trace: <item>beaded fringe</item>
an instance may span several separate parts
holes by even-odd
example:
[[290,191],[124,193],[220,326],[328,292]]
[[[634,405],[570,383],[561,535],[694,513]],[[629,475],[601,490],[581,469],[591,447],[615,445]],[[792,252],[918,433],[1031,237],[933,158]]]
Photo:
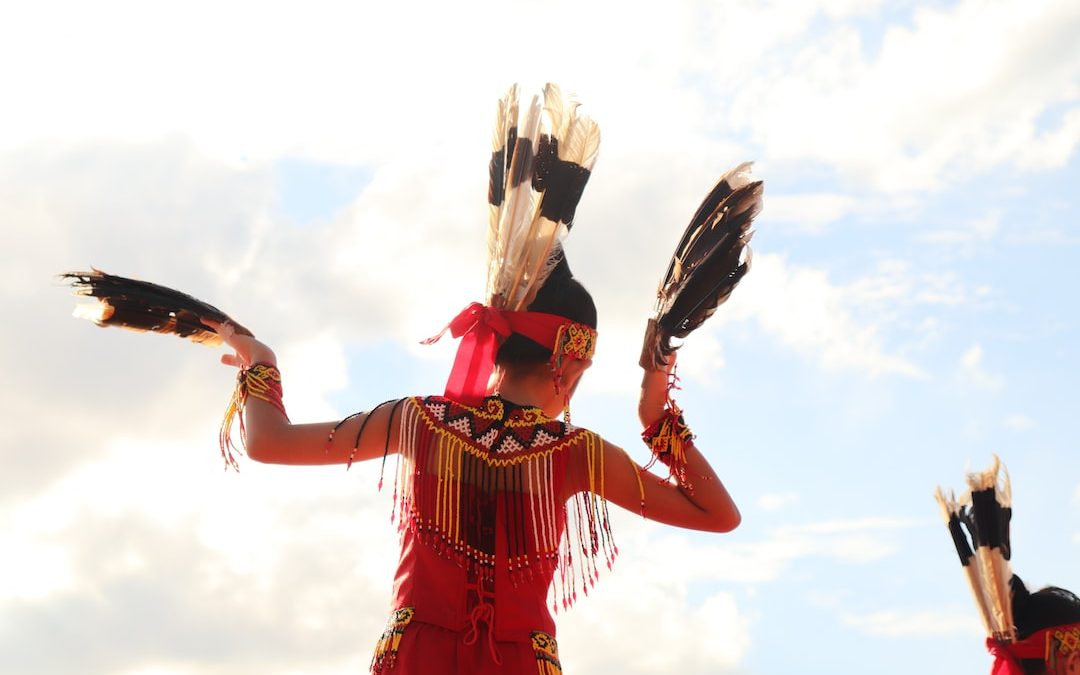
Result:
[[[244,422],[244,413],[249,397],[254,397],[272,405],[288,420],[288,416],[283,405],[282,380],[280,371],[274,365],[263,363],[257,363],[238,371],[236,384],[227,407],[219,433],[219,445],[226,469],[240,470],[237,455],[242,454],[246,439],[246,432]],[[237,420],[239,424],[240,440],[239,445],[233,438],[232,430]]]
[[[618,551],[612,538],[604,487],[604,459],[600,437],[581,428],[540,449],[522,448],[520,452],[503,455],[489,454],[429,417],[418,399],[408,399],[403,407],[392,517],[402,529],[409,527],[429,546],[488,580],[495,577],[494,535],[484,533],[483,515],[476,515],[475,504],[487,503],[490,512],[488,526],[493,526],[496,504],[505,514],[507,552],[505,563],[512,580],[523,579],[535,573],[553,574],[553,610],[566,609],[576,601],[579,589],[587,594],[599,576],[601,564],[610,568]],[[583,442],[588,464],[589,489],[559,503],[556,471],[562,471],[567,447]],[[428,480],[419,480],[426,471]]]
[[692,442],[694,436],[684,420],[681,409],[669,398],[663,416],[645,429],[642,433],[643,441],[651,448],[652,458],[644,469],[649,469],[658,461],[669,468],[669,478],[674,478],[679,486],[692,492],[693,487],[688,478],[686,449],[688,444]]

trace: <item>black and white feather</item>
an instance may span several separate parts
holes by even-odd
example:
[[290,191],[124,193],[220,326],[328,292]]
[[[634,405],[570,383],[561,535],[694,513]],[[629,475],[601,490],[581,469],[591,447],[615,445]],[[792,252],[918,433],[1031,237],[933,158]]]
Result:
[[1007,474],[996,455],[992,464],[986,471],[968,474],[968,490],[958,499],[951,493],[947,495],[938,487],[935,496],[945,520],[988,636],[1002,642],[1010,642],[1016,637],[1012,608],[1010,581],[1012,575],[1010,526],[1012,511],[1011,485]]
[[600,140],[599,125],[580,111],[580,103],[565,96],[557,85],[549,83],[527,103],[521,102],[518,84],[513,85],[499,102],[493,139],[488,198],[490,210],[488,253],[487,305],[501,309],[522,310],[527,306],[562,257],[562,243],[572,226],[577,207],[598,155]]

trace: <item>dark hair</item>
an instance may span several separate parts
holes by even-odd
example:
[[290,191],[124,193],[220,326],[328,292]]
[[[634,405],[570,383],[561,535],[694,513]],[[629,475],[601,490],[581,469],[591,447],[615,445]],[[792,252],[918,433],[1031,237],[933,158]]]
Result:
[[[573,276],[564,256],[556,266],[527,309],[531,311],[555,314],[596,329],[597,325],[597,313],[595,304],[589,292]],[[552,355],[552,345],[542,346],[528,338],[518,334],[513,334],[504,341],[497,353],[496,363],[504,367],[531,366],[548,363]]]
[[[1045,587],[1031,594],[1022,580],[1014,574],[1010,581],[1012,596],[1013,617],[1018,640],[1022,640],[1043,629],[1066,624],[1080,622],[1080,598],[1068,590],[1053,586]],[[1020,664],[1024,672],[1032,675],[1045,672],[1045,665],[1042,659],[1021,659]]]

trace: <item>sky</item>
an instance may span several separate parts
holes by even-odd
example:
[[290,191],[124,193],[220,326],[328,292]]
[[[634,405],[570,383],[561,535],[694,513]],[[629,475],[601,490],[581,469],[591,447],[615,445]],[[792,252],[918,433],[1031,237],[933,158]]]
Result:
[[603,130],[602,149],[565,248],[575,273],[595,296],[600,312],[599,352],[574,401],[574,419],[647,461],[635,415],[640,341],[658,281],[682,229],[720,173],[747,159],[765,182],[765,209],[757,221],[752,269],[731,300],[683,346],[677,397],[699,442],[743,511],[742,526],[725,536],[676,530],[618,511],[612,523],[621,556],[590,597],[558,617],[560,651],[567,674],[593,672],[776,675],[790,672],[971,673],[989,670],[981,626],[932,494],[937,485],[962,491],[965,474],[1002,457],[1014,487],[1013,566],[1029,584],[1080,589],[1080,462],[1075,375],[1080,369],[1076,255],[1080,252],[1080,5],[1073,0],[779,1],[564,2],[307,2],[44,2],[2,5],[0,25],[0,310],[0,551],[0,653],[4,671],[24,675],[333,675],[364,672],[387,614],[397,539],[377,466],[298,468],[243,463],[240,473],[223,472],[216,433],[235,376],[214,350],[167,337],[100,329],[70,316],[75,301],[56,274],[93,267],[180,288],[227,311],[277,350],[292,420],[332,420],[395,396],[441,392],[455,345],[418,345],[483,291],[487,164],[495,102],[513,81],[535,88],[551,80],[577,95]]

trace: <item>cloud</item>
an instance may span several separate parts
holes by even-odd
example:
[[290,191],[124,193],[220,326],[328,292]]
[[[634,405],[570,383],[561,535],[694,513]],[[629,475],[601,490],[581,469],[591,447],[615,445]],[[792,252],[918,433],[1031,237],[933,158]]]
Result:
[[777,511],[791,504],[796,503],[799,499],[799,494],[793,491],[782,493],[765,494],[759,497],[757,503],[760,508],[767,511]]
[[982,217],[970,220],[953,229],[942,229],[929,232],[920,236],[920,240],[932,243],[952,246],[961,245],[968,245],[976,242],[990,240],[998,233],[1003,216],[1001,210],[991,210]]
[[796,230],[808,234],[820,234],[825,231],[826,226],[848,215],[855,208],[856,200],[852,195],[829,193],[817,193],[813,194],[770,194],[767,201],[768,209],[768,218],[770,222],[787,223],[794,225]]
[[[6,512],[5,551],[13,552],[15,565],[0,588],[0,610],[8,620],[0,630],[0,644],[8,666],[24,674],[65,672],[110,673],[158,669],[212,673],[347,672],[342,665],[364,668],[356,636],[368,635],[372,646],[384,619],[395,549],[387,495],[356,496],[356,472],[317,469],[281,471],[246,463],[242,475],[217,473],[222,480],[209,482],[202,457],[207,448],[133,439],[113,446],[109,455],[69,474],[46,493]],[[64,642],[65,650],[41,650],[43,637]],[[368,487],[375,485],[370,470],[358,473]]]
[[1035,423],[1029,416],[1022,414],[1011,414],[1004,419],[1003,424],[1005,427],[1014,431],[1025,431],[1033,428]]
[[973,639],[985,633],[974,612],[968,610],[952,609],[915,611],[907,610],[886,610],[863,614],[846,614],[843,618],[844,624],[865,635],[895,638],[914,638],[939,636],[945,634],[970,635]]
[[1004,386],[1003,378],[991,374],[984,369],[983,364],[984,353],[981,345],[976,343],[966,350],[960,359],[961,375],[965,380],[980,388],[992,391],[1000,391]]
[[590,598],[576,606],[560,620],[560,655],[569,668],[586,672],[604,672],[614,670],[639,673],[676,672],[700,675],[711,673],[737,672],[751,645],[749,624],[731,593],[721,592],[702,597],[691,597],[685,589],[671,590],[654,575],[639,577],[618,573],[601,582]]
[[[826,370],[857,370],[871,376],[884,375],[900,375],[910,377],[924,377],[923,371],[906,358],[885,352],[880,324],[857,320],[855,311],[866,296],[871,282],[864,279],[845,287],[834,285],[829,279],[826,271],[811,267],[789,265],[784,257],[771,254],[755,256],[754,267],[730,302],[728,313],[732,318],[754,319],[765,332],[797,351],[813,355]],[[883,297],[896,297],[897,292],[885,291]]]
[[[935,189],[996,166],[1061,167],[1073,153],[1080,138],[1077,122],[1077,77],[1080,72],[1080,49],[1073,38],[1080,23],[1080,8],[1067,0],[1041,2],[966,0],[946,7],[915,7],[908,22],[886,25],[879,49],[873,51],[853,24],[841,21],[816,27],[827,34],[809,43],[795,40],[792,47],[773,56],[777,73],[772,77],[738,82],[733,88],[733,121],[749,130],[772,158],[793,163],[819,161],[874,189],[888,192]],[[1067,110],[1059,121],[1043,117],[1059,106]]]

